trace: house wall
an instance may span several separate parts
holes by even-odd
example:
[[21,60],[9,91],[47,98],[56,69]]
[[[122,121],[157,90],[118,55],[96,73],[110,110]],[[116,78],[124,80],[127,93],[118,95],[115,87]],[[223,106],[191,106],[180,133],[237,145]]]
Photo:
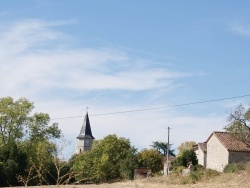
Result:
[[218,171],[222,172],[224,168],[228,163],[229,155],[227,150],[213,134],[207,143],[207,168],[213,169]]
[[250,152],[229,152],[229,163],[233,163],[244,162],[250,161]]
[[198,147],[198,148],[195,152],[198,160],[198,164],[199,164],[206,168],[206,153],[205,153],[201,150],[199,146]]

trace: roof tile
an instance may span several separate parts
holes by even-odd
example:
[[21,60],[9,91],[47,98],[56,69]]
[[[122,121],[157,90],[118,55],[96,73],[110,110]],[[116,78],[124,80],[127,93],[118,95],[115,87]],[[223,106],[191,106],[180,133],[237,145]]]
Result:
[[210,137],[213,135],[215,135],[220,142],[221,142],[228,151],[243,152],[250,152],[250,145],[236,138],[236,137],[229,133],[225,132],[213,132],[213,133]]

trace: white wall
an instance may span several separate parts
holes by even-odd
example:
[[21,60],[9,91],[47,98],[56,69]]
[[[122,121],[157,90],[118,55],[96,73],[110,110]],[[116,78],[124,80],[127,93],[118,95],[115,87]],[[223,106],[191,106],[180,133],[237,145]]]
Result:
[[207,144],[207,168],[213,169],[218,171],[222,172],[224,168],[228,163],[229,155],[227,150],[213,134],[212,136],[209,140]]
[[198,164],[202,165],[205,169],[206,167],[206,155],[201,149],[198,144],[198,148],[195,152],[198,160]]

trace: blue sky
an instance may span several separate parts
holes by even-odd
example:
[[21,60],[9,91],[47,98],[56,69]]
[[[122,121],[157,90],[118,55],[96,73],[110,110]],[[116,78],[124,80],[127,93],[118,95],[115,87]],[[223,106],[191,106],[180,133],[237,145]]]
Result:
[[227,117],[229,112],[241,103],[247,106],[249,102],[249,97],[170,108],[166,108],[136,112],[95,116],[100,114],[162,107],[241,96],[250,94],[249,81],[250,61],[250,22],[249,1],[177,1],[157,0],[117,1],[113,0],[99,1],[93,0],[89,1],[29,0],[21,1],[15,0],[1,1],[0,12],[0,97],[11,96],[15,98],[26,97],[35,103],[35,110],[49,113],[53,122],[58,122],[66,138],[72,143],[68,150],[74,152],[76,140],[84,117],[72,118],[68,117],[84,116],[88,107],[93,134],[98,140],[109,134],[116,134],[130,139],[132,144],[139,149],[149,148],[152,141],[167,141],[167,126],[171,127],[170,141],[176,149],[181,142],[192,140],[197,142],[205,141],[212,131],[221,131],[227,123]]

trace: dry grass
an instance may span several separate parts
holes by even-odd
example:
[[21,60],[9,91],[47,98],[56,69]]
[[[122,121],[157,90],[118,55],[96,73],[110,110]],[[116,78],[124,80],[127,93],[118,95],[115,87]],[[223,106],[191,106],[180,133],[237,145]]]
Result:
[[[240,172],[242,173],[225,174],[221,174],[221,175],[214,178],[208,180],[204,180],[195,184],[190,183],[188,184],[183,185],[183,184],[182,180],[177,178],[175,179],[168,177],[163,176],[139,180],[131,181],[127,181],[108,184],[103,184],[97,185],[93,184],[85,185],[74,185],[52,186],[39,186],[39,188],[58,188],[56,187],[65,188],[128,188],[126,187],[133,188],[159,188],[163,187],[174,188],[243,188],[250,187],[250,175],[244,172]],[[31,188],[38,188],[36,187],[28,187]]]

